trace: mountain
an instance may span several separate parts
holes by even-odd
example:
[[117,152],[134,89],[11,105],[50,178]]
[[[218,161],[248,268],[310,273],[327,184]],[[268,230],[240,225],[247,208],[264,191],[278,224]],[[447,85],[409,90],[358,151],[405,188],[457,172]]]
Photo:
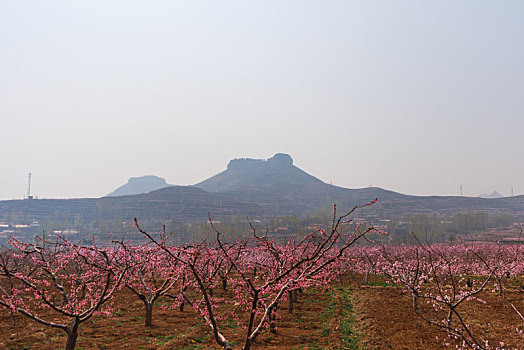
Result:
[[[205,221],[209,213],[215,218],[221,216],[242,214],[254,218],[289,215],[304,216],[319,210],[330,211],[333,204],[337,203],[338,213],[378,198],[378,202],[359,211],[357,216],[372,216],[385,219],[401,219],[412,214],[445,215],[453,216],[458,213],[473,212],[505,213],[513,215],[520,220],[524,220],[524,196],[491,199],[453,196],[410,196],[375,187],[352,189],[327,184],[295,166],[290,155],[279,153],[266,160],[244,158],[231,160],[224,171],[193,186],[171,186],[145,193],[116,196],[122,188],[103,198],[67,199],[43,199],[0,201],[0,220],[16,223],[33,220],[65,223],[70,226],[82,225],[89,228],[97,227],[97,223],[129,221],[134,217],[156,223],[167,223],[173,220],[186,223]],[[143,178],[133,178],[125,185],[128,191],[138,191],[134,184],[143,182]],[[156,185],[167,185],[164,180],[155,177]],[[143,187],[139,191],[147,191],[152,189]]]
[[257,205],[244,203],[190,186],[171,186],[143,194],[96,198],[68,199],[45,199],[0,201],[0,220],[14,220],[13,217],[18,218],[29,217],[33,220],[43,221],[66,222],[75,225],[75,221],[83,226],[102,221],[123,221],[132,222],[134,217],[143,220],[156,220],[165,223],[174,220],[181,222],[196,222],[207,221],[209,212],[215,217],[223,215],[233,215],[238,213],[253,215],[259,211]]
[[138,194],[150,192],[159,189],[173,185],[171,185],[166,183],[165,179],[157,176],[151,175],[139,177],[133,177],[129,178],[127,183],[121,186],[112,192],[106,195],[106,197],[118,196]]
[[503,198],[503,196],[499,193],[496,191],[491,192],[493,193],[488,194],[484,193],[479,195],[478,197],[481,198],[486,198],[490,199],[499,198]]
[[194,185],[209,192],[220,193],[230,198],[245,202],[257,203],[262,209],[264,215],[294,215],[301,216],[309,214],[320,208],[330,208],[334,203],[338,204],[339,209],[346,210],[356,205],[366,203],[378,197],[382,200],[400,200],[410,197],[405,195],[375,187],[359,189],[350,189],[327,184],[295,166],[290,155],[279,153],[266,160],[243,158],[231,160],[228,165],[226,170],[210,178]]
[[227,166],[226,170],[210,178],[195,185],[209,192],[225,192],[249,190],[254,188],[261,187],[265,188],[269,187],[287,191],[287,190],[306,187],[316,187],[325,185],[322,181],[294,166],[292,158],[287,154],[279,153],[266,160],[260,159],[241,158],[231,160]]
[[524,196],[516,197],[512,200],[502,198],[497,200],[491,199],[451,196],[410,196],[376,187],[352,189],[335,186],[325,183],[295,166],[290,155],[279,153],[266,160],[244,158],[234,159],[229,162],[226,170],[195,185],[196,187],[243,202],[256,203],[262,211],[262,215],[294,215],[301,216],[309,214],[320,208],[328,209],[336,202],[339,212],[347,210],[354,206],[366,203],[376,198],[380,199],[377,203],[360,211],[364,215],[401,218],[411,214],[422,214],[453,215],[457,213],[471,211],[502,212],[524,218]]

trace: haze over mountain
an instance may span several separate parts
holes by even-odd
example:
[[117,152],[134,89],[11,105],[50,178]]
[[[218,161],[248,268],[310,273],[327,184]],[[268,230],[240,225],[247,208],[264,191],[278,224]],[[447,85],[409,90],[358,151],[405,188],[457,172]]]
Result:
[[414,196],[406,195],[376,187],[369,187],[357,189],[351,189],[327,184],[295,166],[290,155],[279,153],[266,160],[260,159],[239,158],[230,161],[226,170],[195,185],[207,191],[217,193],[239,201],[250,203],[256,203],[266,215],[295,215],[300,216],[307,215],[320,208],[329,209],[335,202],[340,210],[347,210],[353,206],[364,204],[378,197],[378,203],[360,212],[368,215],[380,215],[386,217],[401,217],[405,215],[420,213],[453,215],[458,212],[475,211],[482,211],[505,212],[518,216],[524,215],[524,196],[517,196],[514,200],[502,199],[498,200],[467,197],[449,196]]
[[243,158],[231,160],[228,165],[226,170],[210,178],[195,185],[196,186],[210,192],[220,193],[231,198],[245,202],[254,202],[264,209],[264,213],[275,215],[275,209],[279,207],[283,215],[293,214],[299,216],[308,214],[320,208],[330,208],[335,202],[346,207],[368,202],[378,196],[385,199],[404,197],[404,195],[374,187],[354,190],[327,184],[293,165],[293,160],[289,154],[278,153],[266,160]]
[[249,190],[255,188],[270,188],[289,191],[287,190],[310,188],[324,188],[326,184],[317,178],[309,174],[293,165],[293,161],[290,155],[281,152],[266,160],[262,159],[239,158],[231,160],[227,166],[226,170],[214,176],[195,185],[209,192],[225,192]]
[[137,177],[133,177],[129,178],[127,183],[121,186],[112,192],[106,195],[106,197],[118,196],[138,194],[150,192],[159,189],[173,185],[168,184],[165,179],[154,175],[146,175],[148,176]]
[[66,223],[70,226],[85,225],[103,221],[121,221],[132,222],[134,216],[144,221],[159,220],[165,224],[173,220],[181,222],[195,222],[206,221],[209,212],[215,216],[241,214],[255,215],[260,211],[255,204],[245,203],[189,186],[170,186],[161,189],[142,194],[96,198],[68,199],[44,199],[0,201],[0,220],[19,220],[23,217],[29,217],[23,221],[37,220],[41,222],[49,221]]
[[524,193],[524,162],[517,160],[524,147],[524,88],[524,50],[519,43],[524,35],[524,1],[406,1],[194,1],[91,1],[0,1],[0,102],[2,165],[9,170],[0,172],[0,199],[23,198],[27,191],[27,175],[32,172],[32,193],[40,198],[80,198],[106,195],[134,175],[157,174],[176,184],[193,184],[219,172],[234,157],[267,158],[285,149],[305,171],[323,180],[348,188],[360,188],[372,184],[403,193],[422,195],[460,193],[460,184],[469,197],[500,188],[502,194]]
[[84,225],[104,221],[131,221],[133,217],[160,222],[193,222],[206,221],[209,212],[213,217],[225,215],[248,215],[253,218],[289,215],[307,216],[320,209],[330,211],[335,202],[340,212],[379,198],[377,203],[358,212],[358,216],[372,216],[376,218],[387,218],[403,219],[408,215],[417,214],[440,215],[455,215],[459,213],[482,211],[486,212],[511,214],[520,219],[524,219],[524,196],[493,199],[451,196],[410,196],[375,187],[352,189],[327,184],[295,166],[290,155],[279,153],[266,160],[243,158],[231,160],[224,171],[193,186],[170,186],[146,193],[115,196],[122,187],[127,191],[148,190],[147,186],[133,186],[137,184],[148,184],[167,185],[164,180],[157,177],[134,178],[109,196],[101,198],[39,200],[41,199],[0,201],[0,219],[11,221],[20,220],[49,220]]

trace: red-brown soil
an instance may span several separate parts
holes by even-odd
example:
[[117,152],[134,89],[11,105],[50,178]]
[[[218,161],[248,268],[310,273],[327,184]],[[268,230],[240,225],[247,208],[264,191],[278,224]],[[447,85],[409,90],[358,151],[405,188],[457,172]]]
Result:
[[[80,325],[76,349],[221,349],[213,340],[209,327],[203,324],[192,309],[186,305],[184,311],[162,308],[161,305],[166,305],[170,302],[168,298],[156,304],[153,313],[153,327],[144,327],[144,307],[142,301],[125,289],[116,296],[113,318],[97,316]],[[279,312],[281,319],[277,319],[277,334],[268,332],[258,337],[253,349],[285,349],[298,348],[307,344],[321,348],[338,348],[341,342],[339,336],[330,320],[323,322],[321,316],[327,305],[335,299],[335,293],[316,291],[298,294],[298,300],[294,305],[294,310],[292,315],[285,310]],[[0,349],[60,349],[64,347],[66,338],[64,331],[43,326],[21,315],[11,315],[9,310],[3,309],[0,313]],[[239,347],[246,332],[231,320],[222,321],[222,332]],[[216,292],[218,297],[221,292]]]
[[[182,312],[177,309],[166,309],[159,306],[169,304],[167,299],[155,305],[152,327],[144,327],[144,307],[140,300],[124,289],[116,297],[113,318],[96,316],[79,327],[78,349],[220,349],[213,340],[209,329],[195,315],[194,311],[188,307]],[[425,322],[413,312],[411,299],[398,287],[362,286],[346,278],[344,287],[350,290],[355,313],[354,327],[358,329],[359,348],[372,349],[443,349],[446,335]],[[299,294],[293,315],[282,309],[279,313],[282,319],[277,320],[277,334],[266,332],[257,339],[254,349],[339,349],[345,347],[339,327],[343,315],[339,289],[328,291],[314,290]],[[503,340],[505,349],[524,349],[524,334],[518,335],[515,328],[524,329],[524,323],[496,293],[487,291],[480,296],[488,303],[482,305],[477,301],[467,302],[461,310],[475,333],[489,340],[491,345],[498,346]],[[45,327],[21,315],[11,315],[10,310],[2,309],[0,313],[0,349],[63,349],[66,337],[63,331]],[[231,320],[225,320],[222,332],[240,348],[245,331]],[[520,310],[524,310],[524,293],[515,292],[507,294]]]
[[[366,349],[438,349],[447,348],[444,344],[449,342],[452,348],[462,343],[450,341],[445,332],[439,332],[435,326],[430,325],[414,312],[412,301],[408,294],[398,287],[382,287],[362,286],[352,290],[352,302],[357,313],[356,320],[363,338],[360,343]],[[478,295],[486,304],[475,300],[467,301],[458,308],[459,313],[469,325],[474,336],[488,341],[493,348],[501,348],[500,342],[504,343],[503,349],[524,349],[524,334],[518,334],[515,328],[524,330],[524,322],[498,294],[487,289]],[[524,311],[524,291],[507,291],[506,296],[520,311]],[[420,305],[427,311],[432,309],[428,306]]]
[[[440,332],[434,327],[428,324],[414,313],[411,299],[401,289],[392,287],[363,287],[353,291],[353,303],[358,313],[357,320],[364,338],[363,343],[366,349],[442,349],[447,339],[446,333]],[[524,334],[518,335],[515,328],[524,329],[524,322],[494,293],[483,293],[480,297],[487,302],[479,306],[477,301],[468,302],[461,310],[467,322],[471,324],[473,333],[489,341],[489,344],[500,347],[500,340],[505,343],[504,349],[524,349]],[[518,295],[513,295],[515,304],[524,310],[524,294],[520,294],[520,303],[517,299]]]

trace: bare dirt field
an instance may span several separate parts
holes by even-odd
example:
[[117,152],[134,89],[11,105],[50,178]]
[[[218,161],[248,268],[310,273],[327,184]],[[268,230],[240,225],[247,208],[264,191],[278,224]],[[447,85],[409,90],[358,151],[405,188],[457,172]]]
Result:
[[[446,335],[424,321],[413,312],[411,298],[398,287],[362,285],[347,277],[342,287],[339,283],[328,291],[315,290],[299,293],[293,314],[289,314],[285,308],[280,310],[276,333],[266,332],[257,339],[253,349],[442,349],[446,340]],[[144,327],[144,303],[124,288],[116,295],[113,317],[96,316],[80,326],[77,349],[221,349],[213,340],[209,328],[198,319],[192,309],[186,306],[184,311],[162,307],[170,304],[169,299],[160,300],[154,308],[153,327]],[[495,347],[501,347],[500,342],[504,342],[504,349],[524,349],[524,335],[516,332],[515,327],[524,328],[524,324],[495,293],[487,291],[480,297],[487,302],[481,305],[476,301],[467,302],[462,311],[475,332],[487,340]],[[63,331],[45,327],[21,315],[12,315],[8,309],[0,309],[0,349],[63,349],[66,337]],[[240,348],[245,331],[230,319],[222,320],[223,333]],[[524,292],[510,295],[517,307],[524,310]]]
[[[427,323],[414,313],[411,299],[400,288],[390,287],[374,287],[364,286],[353,291],[353,304],[358,313],[356,319],[361,331],[362,337],[361,345],[366,349],[443,349],[448,336]],[[478,305],[479,301],[472,301],[465,304],[462,311],[475,334],[487,340],[494,348],[515,349],[524,349],[524,334],[518,335],[514,327],[524,328],[524,324],[512,310],[500,299],[496,293],[484,293],[480,296],[487,304]],[[513,300],[522,310],[524,306],[524,293],[512,295]],[[504,348],[499,344],[504,341]],[[457,342],[450,347],[454,349]]]

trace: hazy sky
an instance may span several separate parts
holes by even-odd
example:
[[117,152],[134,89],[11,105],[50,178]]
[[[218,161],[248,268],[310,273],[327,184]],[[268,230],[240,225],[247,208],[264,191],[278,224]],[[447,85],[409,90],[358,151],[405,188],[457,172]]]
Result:
[[27,173],[32,172],[32,193],[40,198],[97,197],[107,194],[134,176],[157,174],[173,184],[194,184],[224,170],[229,160],[237,157],[267,158],[278,152],[290,153],[297,166],[328,183],[353,188],[377,186],[408,194],[459,195],[461,183],[467,196],[498,190],[503,195],[524,193],[524,20],[524,1],[417,1],[283,1],[167,1],[71,1],[0,0],[0,199],[22,198],[27,190]]

